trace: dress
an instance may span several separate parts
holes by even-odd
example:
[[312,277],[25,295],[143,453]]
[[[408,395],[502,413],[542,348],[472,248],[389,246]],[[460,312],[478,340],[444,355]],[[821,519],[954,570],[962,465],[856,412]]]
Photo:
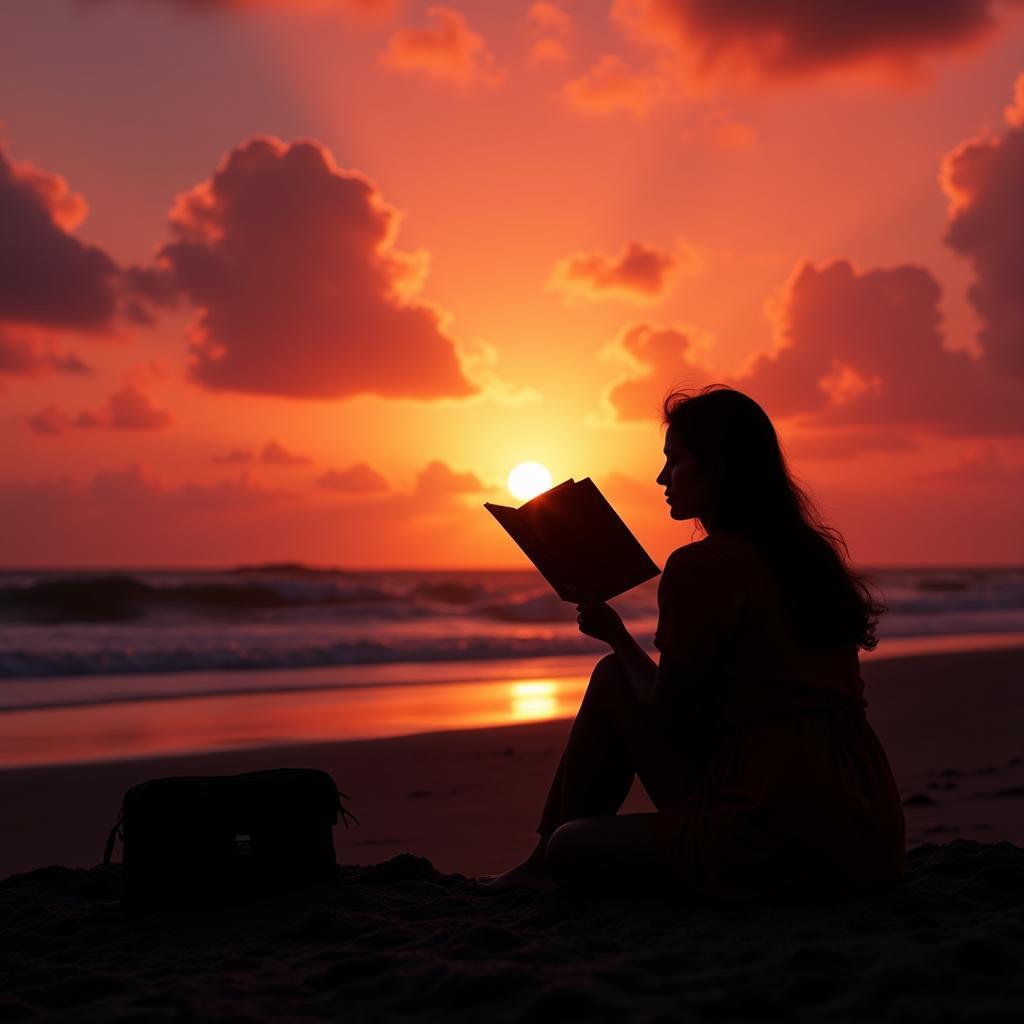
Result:
[[684,803],[658,816],[656,828],[683,898],[730,902],[854,895],[898,880],[903,875],[904,821],[900,799],[885,753],[867,720],[856,647],[813,652],[796,645],[787,627],[778,590],[760,553],[740,536],[722,531],[672,553],[659,584],[659,621],[654,643],[661,654],[658,682],[659,702],[670,720],[679,723],[692,756],[687,767],[692,777]]

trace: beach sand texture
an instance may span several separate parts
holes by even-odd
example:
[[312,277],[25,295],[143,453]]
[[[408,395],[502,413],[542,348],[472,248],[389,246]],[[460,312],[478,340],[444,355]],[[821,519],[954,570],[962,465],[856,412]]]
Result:
[[[510,866],[532,847],[538,810],[569,726],[566,721],[369,741],[122,763],[0,772],[0,807],[4,808],[3,873],[23,871],[0,884],[0,1017],[14,1019],[207,1019],[292,1020],[345,1015],[354,1019],[544,1020],[549,1018],[659,1020],[835,1019],[1016,1021],[1024,1017],[1024,666],[1024,650],[962,653],[871,662],[865,666],[870,718],[889,753],[905,803],[909,846],[907,883],[896,892],[827,909],[687,909],[622,899],[586,904],[558,894],[481,895],[466,878]],[[363,824],[335,832],[341,883],[229,910],[155,913],[136,920],[122,916],[118,905],[119,869],[95,867],[124,789],[140,780],[165,775],[235,772],[289,765],[326,768],[334,776]],[[637,786],[625,809],[649,807]]]

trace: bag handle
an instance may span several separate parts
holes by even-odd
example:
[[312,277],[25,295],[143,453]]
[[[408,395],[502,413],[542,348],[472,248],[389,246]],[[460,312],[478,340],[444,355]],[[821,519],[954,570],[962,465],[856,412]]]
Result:
[[361,823],[342,803],[342,798],[347,800],[351,798],[338,789],[337,792],[338,796],[337,805],[340,816],[346,828],[350,827],[347,819],[351,818],[357,825]]
[[116,839],[119,838],[124,842],[123,824],[124,820],[124,812],[123,805],[119,812],[117,820],[109,833],[104,852],[104,858],[103,862],[106,867],[110,865]]

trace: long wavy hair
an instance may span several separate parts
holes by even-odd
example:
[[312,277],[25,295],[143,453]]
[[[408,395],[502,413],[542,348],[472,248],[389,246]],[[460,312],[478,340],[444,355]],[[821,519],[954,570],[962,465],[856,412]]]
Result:
[[709,518],[713,529],[726,529],[744,537],[763,555],[779,588],[788,621],[798,644],[815,650],[852,645],[871,651],[877,644],[875,630],[879,616],[887,609],[876,600],[865,579],[850,568],[848,550],[841,534],[823,521],[809,496],[790,474],[772,422],[762,408],[745,394],[720,384],[693,390],[673,390],[663,401],[664,422],[692,457],[711,490]]

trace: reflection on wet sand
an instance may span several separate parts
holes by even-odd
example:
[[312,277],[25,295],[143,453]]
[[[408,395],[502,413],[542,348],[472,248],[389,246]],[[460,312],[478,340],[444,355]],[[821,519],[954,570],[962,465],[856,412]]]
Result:
[[126,759],[167,754],[322,741],[363,739],[574,716],[587,681],[582,675],[559,678],[518,678],[496,681],[266,693],[123,702],[77,707],[4,712],[0,716],[0,767]]

